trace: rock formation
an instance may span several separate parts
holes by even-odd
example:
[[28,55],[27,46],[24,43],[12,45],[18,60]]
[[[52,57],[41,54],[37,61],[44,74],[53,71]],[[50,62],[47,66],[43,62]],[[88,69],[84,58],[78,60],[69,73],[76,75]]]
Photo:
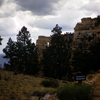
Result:
[[[43,50],[46,49],[46,46],[50,46],[50,43],[51,37],[41,36],[39,36],[36,42],[36,46],[38,49],[39,61],[42,59],[43,54]],[[67,33],[65,34],[61,34],[65,37],[66,43],[66,48],[70,50],[68,51],[71,51],[71,49],[73,38],[73,34],[69,33],[71,34]]]
[[89,18],[91,17],[87,18],[82,18],[80,23],[77,23],[74,29],[73,44],[73,49],[77,48],[76,47],[80,48],[81,47],[84,49],[88,49],[89,45],[93,44],[93,42],[95,42],[97,37],[100,37],[100,16],[96,17],[98,18]]
[[51,37],[41,36],[40,35],[36,41],[36,46],[38,49],[39,61],[42,59],[43,54],[43,50],[47,48],[45,47],[50,45],[50,41]]
[[[88,50],[89,46],[94,43],[95,43],[97,37],[100,37],[100,16],[96,17],[98,18],[90,18],[92,17],[86,18],[82,18],[80,23],[77,23],[74,29],[74,34],[69,34],[67,33],[63,35],[65,37],[66,41],[66,48],[68,48],[70,52],[71,50],[74,51],[76,47],[77,48],[80,48],[86,50]],[[41,36],[39,36],[36,42],[36,45],[38,49],[39,59],[43,58],[42,57],[43,51],[43,49],[45,49],[47,48],[45,47],[50,45],[50,41],[51,37]]]

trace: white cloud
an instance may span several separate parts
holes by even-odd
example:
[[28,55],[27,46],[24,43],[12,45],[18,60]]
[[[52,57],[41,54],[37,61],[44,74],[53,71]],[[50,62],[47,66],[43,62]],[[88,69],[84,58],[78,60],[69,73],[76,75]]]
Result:
[[6,0],[5,1],[1,7],[0,8],[0,18],[3,17],[4,18],[5,17],[9,17],[14,16],[15,13],[17,8],[17,5],[13,2],[9,0],[10,1]]
[[100,9],[100,1],[98,0],[24,0],[24,3],[23,0],[0,0],[0,36],[4,38],[2,42],[2,46],[0,46],[0,53],[1,53],[3,48],[5,47],[7,42],[10,36],[12,39],[12,40],[16,41],[16,36],[23,26],[26,26],[31,35],[33,42],[35,42],[39,35],[51,36],[51,31],[55,26],[57,23],[62,29],[63,33],[67,31],[74,31],[74,26],[75,28],[76,23],[81,21],[81,18],[86,17],[97,17],[95,16],[99,15]]
[[14,34],[16,30],[14,29],[16,29],[15,26],[16,28],[14,21],[13,22],[12,18],[1,18],[0,21],[0,34],[3,36],[9,36]]
[[92,15],[96,14],[94,15],[99,15],[100,13],[99,14],[100,10],[100,1],[98,0],[90,0],[86,5],[82,6],[82,9],[86,10],[89,14],[90,16],[90,14]]

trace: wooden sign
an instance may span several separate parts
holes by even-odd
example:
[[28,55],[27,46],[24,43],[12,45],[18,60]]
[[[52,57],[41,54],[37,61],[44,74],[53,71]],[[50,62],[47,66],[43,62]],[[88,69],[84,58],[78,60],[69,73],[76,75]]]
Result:
[[76,75],[75,78],[76,81],[79,81],[86,80],[86,76],[84,75]]

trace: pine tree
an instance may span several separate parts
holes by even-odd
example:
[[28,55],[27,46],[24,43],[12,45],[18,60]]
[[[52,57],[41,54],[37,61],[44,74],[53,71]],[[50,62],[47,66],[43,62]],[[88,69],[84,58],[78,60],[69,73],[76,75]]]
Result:
[[9,62],[8,62],[11,67],[7,68],[9,70],[13,70],[14,69],[13,65],[14,63],[13,59],[15,55],[15,53],[16,45],[14,41],[13,42],[11,38],[10,37],[7,43],[7,45],[3,50],[3,51],[5,54],[4,58],[8,58],[9,60]]
[[21,30],[21,32],[20,30],[18,34],[17,35],[17,42],[22,43],[24,44],[22,45],[26,45],[26,43],[29,39],[30,38],[30,34],[28,30],[27,32],[27,29],[24,25]]
[[0,35],[0,45],[2,45],[1,41],[3,40],[3,37],[2,39]]
[[48,48],[44,51],[43,58],[43,71],[45,76],[56,78],[60,79],[66,75],[68,70],[69,64],[69,60],[67,56],[68,50],[67,52],[65,40],[62,34],[61,35],[62,31],[61,30],[62,28],[57,25],[53,28],[52,33],[53,31],[53,35],[51,36],[50,47],[46,47]]
[[[17,41],[18,53],[17,51],[18,55],[17,58],[20,58],[19,65],[20,63],[19,68],[19,70],[23,71],[23,73],[28,74],[36,74],[38,70],[35,69],[38,69],[38,60],[36,59],[38,59],[37,55],[37,51],[36,47],[34,43],[31,43],[30,34],[28,30],[27,32],[27,29],[24,25],[21,30],[17,36]],[[37,63],[36,64],[36,65],[33,64]]]
[[74,55],[72,59],[72,63],[71,63],[73,67],[74,65],[73,71],[75,72],[79,72],[79,71],[83,74],[88,74],[90,70],[94,70],[92,68],[92,57],[90,53],[91,52],[84,51],[83,49],[79,50],[81,49],[77,49],[73,52],[73,56]]
[[34,43],[31,43],[31,40],[27,41],[26,51],[27,55],[26,69],[25,72],[27,74],[36,75],[37,74],[39,70],[38,65],[38,58],[37,49]]
[[83,74],[87,74],[90,73],[88,72],[92,70],[96,71],[100,69],[99,64],[100,66],[100,59],[99,61],[100,53],[100,40],[99,38],[97,42],[92,44],[89,48],[89,51],[85,51],[82,49],[76,49],[73,53],[74,57],[73,55],[72,64],[73,67],[74,65],[74,71],[79,72],[77,71],[81,71]]
[[[19,65],[18,66],[18,70],[24,73],[26,72],[25,69],[26,71],[27,63],[26,65],[27,61],[27,53],[26,48],[27,50],[26,45],[27,47],[27,41],[30,41],[29,37],[30,39],[30,34],[28,30],[27,32],[27,28],[24,26],[23,26],[17,35],[17,52],[16,50],[17,54],[18,55],[16,55],[19,60],[20,57]],[[20,54],[20,55],[19,56],[19,54]]]
[[9,40],[6,47],[3,49],[3,51],[5,54],[6,55],[5,58],[9,58],[10,59],[9,64],[10,62],[10,67],[9,65],[10,70],[21,73],[35,75],[38,71],[38,59],[37,50],[35,44],[31,42],[29,30],[28,32],[27,29],[24,25],[17,35],[17,42],[13,42],[11,38]]

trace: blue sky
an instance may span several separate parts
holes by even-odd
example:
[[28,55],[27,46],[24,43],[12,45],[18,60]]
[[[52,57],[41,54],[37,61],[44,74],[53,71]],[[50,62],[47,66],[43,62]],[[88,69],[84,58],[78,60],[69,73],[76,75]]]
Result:
[[100,13],[100,0],[0,0],[0,36],[3,38],[2,45],[0,45],[0,53],[2,53],[2,50],[6,45],[9,38],[10,36],[14,42],[15,40],[16,42],[16,36],[20,30],[23,26],[26,26],[31,35],[31,38],[33,42],[36,42],[36,40],[40,35],[49,36],[52,34],[51,31],[55,26],[57,24],[62,27],[62,29],[63,33],[68,32],[74,32],[74,28],[77,23],[80,22],[81,22],[81,18],[86,17],[97,17]]

